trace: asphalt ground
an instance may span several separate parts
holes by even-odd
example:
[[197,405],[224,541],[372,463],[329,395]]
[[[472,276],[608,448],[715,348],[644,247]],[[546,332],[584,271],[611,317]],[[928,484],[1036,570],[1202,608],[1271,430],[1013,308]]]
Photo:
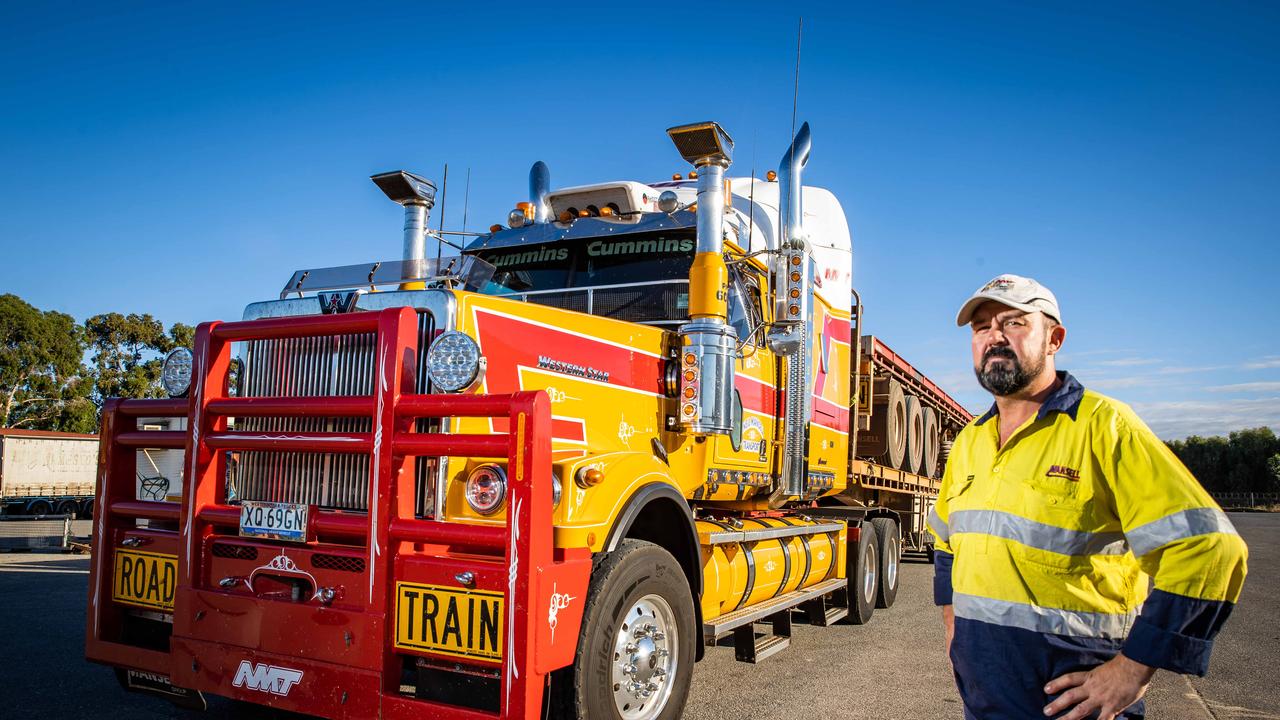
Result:
[[[930,720],[963,717],[944,652],[940,618],[930,599],[931,565],[909,560],[902,565],[902,585],[895,607],[877,611],[868,625],[819,628],[796,624],[791,646],[756,666],[735,661],[732,647],[708,648],[706,659],[696,666],[686,720],[706,720],[741,717],[757,720],[846,719]],[[117,685],[110,670],[82,660],[88,557],[68,554],[0,553],[0,706],[0,718],[180,718],[285,717],[213,697],[209,713],[198,714],[174,708],[163,700],[125,693]],[[1250,546],[1250,571],[1242,599],[1217,642],[1208,677],[1191,679],[1160,672],[1148,696],[1149,718],[1181,720],[1280,720],[1280,691],[1276,679],[1280,653],[1280,514],[1234,513],[1231,518]]]

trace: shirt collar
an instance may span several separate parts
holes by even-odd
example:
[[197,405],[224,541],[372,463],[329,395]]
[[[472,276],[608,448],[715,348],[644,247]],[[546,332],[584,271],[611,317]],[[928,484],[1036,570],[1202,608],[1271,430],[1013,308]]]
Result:
[[[1061,412],[1067,414],[1074,422],[1085,389],[1068,371],[1057,371],[1056,375],[1061,382],[1060,386],[1043,402],[1037,414],[1036,420],[1042,419],[1052,412]],[[994,402],[989,410],[975,421],[975,425],[981,425],[998,415],[998,407]]]

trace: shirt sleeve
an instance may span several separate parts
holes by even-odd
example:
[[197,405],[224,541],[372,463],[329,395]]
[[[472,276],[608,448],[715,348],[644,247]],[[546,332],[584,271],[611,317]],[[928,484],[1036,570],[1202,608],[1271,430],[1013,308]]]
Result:
[[1153,667],[1200,676],[1207,672],[1213,641],[1239,597],[1246,572],[1247,548],[1228,518],[1172,452],[1126,406],[1118,406],[1115,413],[1099,420],[1109,425],[1094,433],[1094,438],[1108,438],[1094,447],[1114,494],[1116,509],[1131,551],[1145,572],[1153,578],[1154,587],[1126,640],[1122,653],[1131,659]]
[[950,512],[947,501],[948,493],[952,484],[952,468],[955,463],[948,462],[946,466],[936,502],[929,514],[927,523],[929,531],[934,537],[934,563],[935,567],[934,586],[934,603],[939,606],[952,604],[952,591],[951,572],[953,560],[953,553],[949,542],[950,532],[948,522]]

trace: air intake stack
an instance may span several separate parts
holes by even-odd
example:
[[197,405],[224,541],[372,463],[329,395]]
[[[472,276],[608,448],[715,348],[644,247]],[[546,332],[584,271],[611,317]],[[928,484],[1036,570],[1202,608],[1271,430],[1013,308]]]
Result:
[[681,327],[679,422],[684,431],[702,434],[728,434],[732,428],[735,350],[737,342],[736,332],[727,322],[728,271],[723,257],[725,197],[724,172],[731,163],[732,139],[716,122],[704,122],[670,128],[667,132],[683,158],[694,166],[698,172],[696,253],[690,273],[690,322]]
[[431,181],[403,170],[372,175],[370,179],[392,200],[404,207],[403,248],[403,278],[407,280],[424,278],[426,271],[426,250],[425,246],[427,223],[430,209],[434,206],[436,187]]

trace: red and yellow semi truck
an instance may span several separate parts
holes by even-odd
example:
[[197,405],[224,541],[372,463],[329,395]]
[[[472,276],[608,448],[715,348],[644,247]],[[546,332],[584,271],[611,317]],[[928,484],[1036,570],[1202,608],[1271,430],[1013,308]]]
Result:
[[[530,197],[488,233],[470,236],[458,256],[426,259],[427,221],[436,190],[429,181],[401,170],[372,178],[405,212],[403,260],[296,272],[276,300],[250,304],[242,321],[202,323],[192,348],[167,357],[164,378],[171,400],[110,400],[104,406],[86,642],[87,658],[114,667],[125,686],[201,706],[204,692],[331,718],[679,718],[697,658],[730,636],[737,659],[754,663],[787,646],[795,609],[817,626],[864,622],[895,599],[901,548],[927,550],[924,529],[946,443],[970,418],[962,407],[880,341],[861,334],[861,306],[851,286],[851,242],[843,211],[831,192],[800,183],[811,145],[805,124],[769,178],[727,178],[733,143],[719,124],[698,122],[667,131],[691,170],[666,182],[623,181],[554,190],[542,162],[530,172]],[[137,448],[178,449],[186,453],[180,502],[140,501],[134,485]],[[186,417],[185,431],[139,431],[141,417]]]

